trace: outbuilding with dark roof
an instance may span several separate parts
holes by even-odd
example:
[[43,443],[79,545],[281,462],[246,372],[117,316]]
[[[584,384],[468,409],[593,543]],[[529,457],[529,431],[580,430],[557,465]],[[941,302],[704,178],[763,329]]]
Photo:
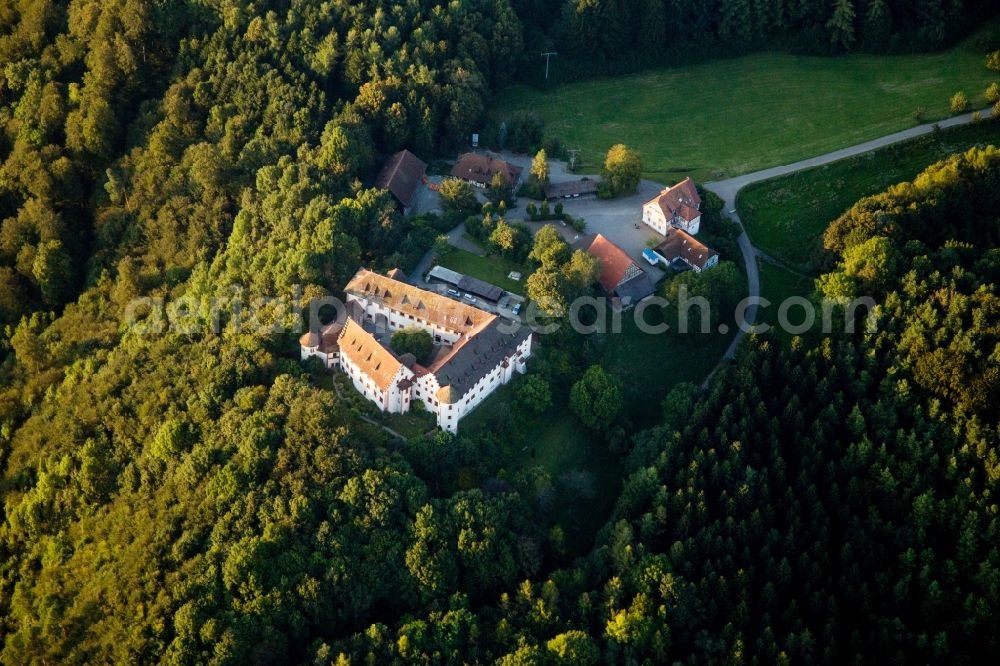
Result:
[[409,150],[401,150],[388,158],[385,163],[375,182],[376,187],[388,190],[396,200],[404,212],[409,212],[415,203],[417,192],[422,183],[426,173],[427,165]]

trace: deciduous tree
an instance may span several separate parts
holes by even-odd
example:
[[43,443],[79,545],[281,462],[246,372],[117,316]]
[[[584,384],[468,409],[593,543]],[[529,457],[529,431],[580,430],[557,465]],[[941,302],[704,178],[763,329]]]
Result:
[[570,394],[570,407],[587,428],[598,431],[603,431],[613,425],[624,405],[620,382],[599,366],[595,365],[588,369],[580,380],[573,385]]

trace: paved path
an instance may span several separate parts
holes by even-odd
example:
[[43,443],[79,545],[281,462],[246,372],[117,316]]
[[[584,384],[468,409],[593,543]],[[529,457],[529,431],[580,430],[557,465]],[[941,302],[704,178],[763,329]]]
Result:
[[[748,278],[748,295],[751,299],[760,298],[760,285],[757,258],[761,253],[752,244],[735,209],[738,192],[748,185],[773,178],[783,176],[869,152],[933,132],[936,127],[945,128],[972,123],[974,111],[933,123],[928,123],[816,157],[739,176],[725,180],[703,183],[704,187],[720,196],[724,202],[723,213],[738,223],[742,231],[739,242]],[[756,321],[757,308],[754,304],[747,311],[746,324],[738,331],[719,364],[704,382],[702,386],[706,388],[711,378],[722,364],[732,359],[748,328]],[[990,109],[979,112],[984,120],[992,116]]]
[[[483,256],[484,252],[480,246],[470,241],[464,237],[465,231],[464,221],[447,233],[450,244],[455,247],[469,252],[478,256]],[[434,258],[434,249],[430,248],[424,255],[408,277],[410,283],[421,287],[425,286],[423,279],[424,274],[432,268],[432,261]]]
[[[935,127],[945,128],[972,123],[973,113],[967,113],[937,122],[924,124],[860,144],[812,158],[743,175],[720,181],[705,183],[704,186],[717,194],[727,202],[727,210],[734,208],[737,193],[744,187],[750,184],[810,168],[827,164],[846,158],[869,152],[887,146],[931,133]],[[984,120],[992,116],[989,109],[979,112]]]

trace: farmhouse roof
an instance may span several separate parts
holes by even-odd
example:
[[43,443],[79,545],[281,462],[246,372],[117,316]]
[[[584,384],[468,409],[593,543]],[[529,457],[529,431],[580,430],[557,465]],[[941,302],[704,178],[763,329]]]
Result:
[[666,217],[670,218],[677,214],[690,222],[701,213],[697,212],[701,202],[696,186],[689,176],[682,181],[666,189],[647,203],[658,205]]
[[416,192],[425,174],[427,165],[409,150],[401,150],[388,158],[375,182],[376,187],[389,190],[404,208],[409,208],[414,201]]
[[577,242],[576,246],[586,251],[600,261],[602,269],[599,281],[607,293],[614,293],[619,284],[644,274],[641,268],[631,259],[627,253],[601,234],[592,234],[582,238]]
[[501,173],[510,185],[515,185],[519,180],[523,169],[500,159],[476,153],[466,153],[461,155],[451,171],[451,175],[458,178],[472,181],[488,186],[496,173]]
[[663,255],[670,263],[677,258],[681,258],[691,265],[702,269],[711,257],[718,256],[716,251],[708,247],[683,230],[679,229],[668,229],[665,240],[655,250]]
[[688,222],[691,222],[699,217],[701,213],[699,210],[686,204],[682,204],[677,211],[678,216]]

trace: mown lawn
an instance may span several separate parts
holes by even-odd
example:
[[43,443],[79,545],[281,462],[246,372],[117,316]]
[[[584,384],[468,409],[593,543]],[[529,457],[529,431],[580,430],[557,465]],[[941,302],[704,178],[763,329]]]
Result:
[[823,232],[830,223],[859,199],[883,191],[893,184],[911,180],[929,165],[953,153],[963,151],[980,144],[1000,145],[1000,122],[986,121],[978,124],[948,129],[873,152],[794,174],[751,185],[742,190],[738,199],[738,210],[747,231],[755,245],[769,254],[786,262],[806,267],[821,249]]
[[537,112],[546,123],[546,135],[562,140],[568,147],[581,149],[586,169],[593,172],[610,146],[621,141],[640,150],[647,175],[660,180],[675,180],[688,174],[700,181],[729,177],[830,152],[919,124],[915,113],[922,108],[922,121],[927,122],[950,116],[949,99],[956,91],[964,90],[975,107],[986,107],[982,92],[997,75],[984,68],[984,55],[962,44],[944,53],[894,56],[854,55],[830,58],[767,53],[682,67],[660,69],[634,75],[559,85],[545,91],[518,85],[501,93],[495,102],[499,119],[515,111]]
[[425,411],[412,411],[405,414],[381,414],[380,420],[387,426],[400,434],[407,439],[412,439],[429,431],[436,427],[436,421],[434,415]]
[[[445,257],[439,260],[440,265],[463,274],[480,279],[500,287],[515,294],[524,295],[524,285],[529,272],[526,267],[498,256],[489,256],[481,257],[466,251],[456,248]],[[521,281],[510,280],[507,276],[512,270],[522,273]]]

